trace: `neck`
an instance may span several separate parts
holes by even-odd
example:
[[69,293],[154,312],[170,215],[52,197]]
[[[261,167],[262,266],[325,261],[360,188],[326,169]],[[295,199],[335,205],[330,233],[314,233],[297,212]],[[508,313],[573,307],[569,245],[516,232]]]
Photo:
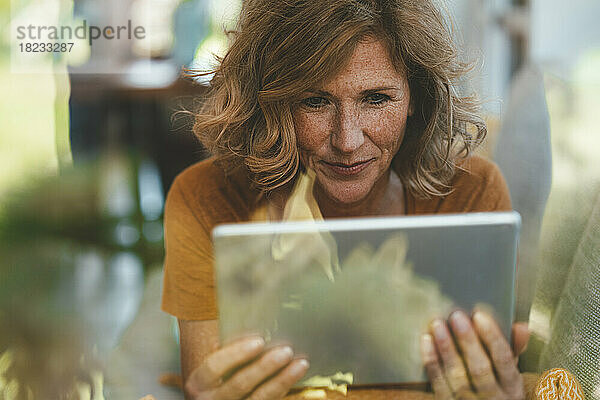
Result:
[[365,198],[353,203],[342,203],[334,200],[327,196],[316,181],[314,191],[314,195],[324,218],[365,217],[369,216],[400,215],[405,214],[403,187],[399,177],[390,169],[386,174],[379,179]]

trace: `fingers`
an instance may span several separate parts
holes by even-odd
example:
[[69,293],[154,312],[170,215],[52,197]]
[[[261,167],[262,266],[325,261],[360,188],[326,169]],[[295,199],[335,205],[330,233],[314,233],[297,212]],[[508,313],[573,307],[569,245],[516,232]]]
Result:
[[457,343],[460,349],[473,385],[482,398],[492,398],[500,393],[501,390],[497,383],[493,368],[488,356],[481,344],[468,316],[463,311],[455,311],[450,318],[450,325],[454,334]]
[[474,327],[481,340],[487,349],[493,362],[497,377],[504,392],[512,398],[522,398],[524,395],[522,377],[517,368],[513,353],[510,346],[494,320],[488,315],[480,311],[476,311],[473,317]]
[[285,346],[273,349],[267,352],[256,361],[236,373],[216,390],[215,396],[218,399],[237,399],[245,397],[250,393],[262,382],[290,363],[294,354],[290,347]]
[[513,346],[512,346],[514,354],[519,355],[523,353],[527,349],[527,345],[530,337],[530,332],[528,328],[528,324],[525,322],[517,322],[513,324],[512,329]]
[[[308,362],[302,358],[292,362],[293,352],[291,348],[287,346],[271,349],[262,354],[265,344],[264,340],[258,336],[240,340],[227,345],[208,356],[200,367],[193,371],[186,385],[186,390],[193,398],[202,399],[234,399],[247,398],[251,394],[250,399],[267,399],[283,397],[289,390],[306,372],[308,368]],[[241,366],[244,366],[224,382],[223,382],[224,375]]]
[[[524,398],[524,391],[522,377],[518,371],[512,350],[495,321],[488,315],[478,311],[473,315],[473,322],[463,311],[457,311],[450,316],[449,323],[453,335],[444,321],[436,320],[431,325],[431,335],[424,335],[421,342],[421,351],[427,372],[437,399],[448,399],[452,398],[465,399],[477,398],[471,387],[471,383],[481,398]],[[513,328],[517,333],[513,334],[517,347],[522,351],[529,336],[527,328],[521,324],[516,324]]]
[[441,367],[433,341],[433,337],[429,334],[424,334],[421,338],[421,355],[425,369],[435,395],[436,400],[441,400],[452,399],[452,392],[446,380]]
[[437,350],[441,359],[443,368],[443,372],[447,380],[449,386],[453,393],[457,395],[461,395],[471,391],[471,387],[465,367],[462,360],[455,347],[453,338],[449,331],[445,322],[441,320],[435,320],[431,325],[431,329]]
[[292,362],[277,375],[262,385],[258,387],[250,397],[251,400],[261,400],[268,399],[283,398],[294,384],[303,377],[308,369],[309,365],[308,361],[304,359],[299,359]]
[[193,394],[209,388],[216,387],[220,382],[222,377],[228,372],[248,362],[259,355],[263,351],[265,344],[264,340],[259,337],[252,337],[242,339],[227,345],[217,351],[210,354],[199,367],[192,372],[186,383],[186,390]]

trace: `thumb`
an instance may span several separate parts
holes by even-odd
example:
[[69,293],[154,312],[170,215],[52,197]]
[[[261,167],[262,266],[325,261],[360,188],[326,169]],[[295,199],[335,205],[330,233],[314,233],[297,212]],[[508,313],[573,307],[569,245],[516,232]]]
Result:
[[518,356],[526,350],[530,335],[528,327],[528,323],[524,322],[515,322],[512,327],[512,346],[514,354]]

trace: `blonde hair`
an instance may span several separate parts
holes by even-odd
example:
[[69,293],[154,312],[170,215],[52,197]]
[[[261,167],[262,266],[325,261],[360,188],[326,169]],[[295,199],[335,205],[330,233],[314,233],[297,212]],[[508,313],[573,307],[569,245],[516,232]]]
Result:
[[[460,97],[457,89],[460,78],[469,70],[468,65],[460,62],[450,29],[444,16],[431,0],[245,0],[236,30],[232,32],[232,45],[215,70],[206,99],[195,117],[194,132],[205,146],[228,168],[245,165],[256,188],[265,193],[292,182],[301,170],[292,115],[293,106],[303,92],[334,75],[349,58],[357,43],[371,34],[384,42],[394,64],[407,73],[414,113],[408,120],[404,140],[392,164],[406,188],[419,198],[447,194],[458,159],[467,156],[474,146],[482,141],[486,133],[485,123],[477,114],[478,104],[473,97]],[[197,71],[188,71],[192,77],[204,73]]]

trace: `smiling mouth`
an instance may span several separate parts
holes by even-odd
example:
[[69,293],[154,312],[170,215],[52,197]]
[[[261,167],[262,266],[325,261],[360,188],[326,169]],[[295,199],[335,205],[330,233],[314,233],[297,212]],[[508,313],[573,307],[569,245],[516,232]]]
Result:
[[361,161],[354,163],[350,164],[329,162],[325,161],[321,161],[328,169],[334,172],[339,175],[348,176],[357,174],[369,166],[374,159],[368,159],[370,160]]

